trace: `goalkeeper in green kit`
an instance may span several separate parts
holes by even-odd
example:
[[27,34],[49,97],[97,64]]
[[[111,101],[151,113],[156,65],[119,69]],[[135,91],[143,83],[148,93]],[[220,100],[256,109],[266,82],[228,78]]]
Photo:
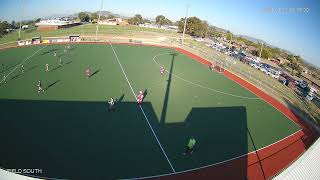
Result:
[[185,155],[191,155],[193,153],[194,147],[196,143],[196,140],[194,138],[190,138],[188,143],[186,147],[186,151],[182,154]]

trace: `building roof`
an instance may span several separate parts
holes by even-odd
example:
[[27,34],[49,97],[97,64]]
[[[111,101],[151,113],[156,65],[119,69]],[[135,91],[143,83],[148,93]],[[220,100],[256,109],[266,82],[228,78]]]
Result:
[[61,26],[71,24],[77,23],[75,21],[67,19],[68,18],[53,18],[51,19],[46,19],[42,20],[34,25],[39,26]]
[[305,153],[296,161],[289,167],[284,171],[276,177],[273,179],[278,180],[287,180],[296,179],[305,180],[316,179],[320,179],[320,168],[319,164],[320,158],[319,151],[320,153],[320,139],[318,139],[314,144],[314,145],[310,147],[308,151]]

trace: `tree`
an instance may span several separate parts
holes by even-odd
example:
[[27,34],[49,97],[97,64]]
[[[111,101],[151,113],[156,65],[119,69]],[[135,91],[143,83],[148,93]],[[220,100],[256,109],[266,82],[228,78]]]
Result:
[[233,35],[229,30],[226,35],[226,39],[228,40],[232,40],[232,37]]
[[129,19],[128,18],[128,23],[132,25],[136,25],[141,24],[143,23],[143,19],[141,15],[140,14],[136,14],[135,16]]
[[37,18],[34,22],[36,23],[40,22],[41,18]]
[[166,20],[165,16],[162,15],[158,15],[156,18],[156,24],[159,24],[157,25],[162,26],[164,22],[165,18]]
[[106,20],[108,18],[106,16],[102,16],[101,14],[100,19],[101,20]]
[[80,12],[78,15],[78,16],[82,23],[83,22],[89,22],[90,18],[89,15],[84,12]]
[[98,14],[96,13],[92,13],[91,16],[91,20],[94,21],[98,21]]
[[299,65],[299,64],[295,56],[290,54],[287,58],[290,62],[289,66],[290,66],[292,71],[291,72],[292,76],[294,72],[294,70],[298,69]]
[[15,21],[12,21],[10,25],[10,28],[15,29],[17,28],[17,25]]
[[138,24],[139,24],[143,23],[143,19],[141,15],[140,14],[136,14],[135,17],[134,17],[137,23]]
[[172,25],[172,21],[166,18],[162,21],[162,25]]
[[271,53],[270,52],[267,48],[263,48],[261,53],[261,57],[265,59],[269,59],[271,57]]
[[150,23],[152,22],[148,19],[144,19],[143,22],[144,23]]
[[112,19],[117,17],[115,16],[111,14],[107,16],[107,19]]
[[8,33],[7,29],[9,29],[11,25],[6,21],[1,22],[0,20],[0,36],[4,35]]
[[[203,37],[205,37],[207,32],[208,24],[204,21],[203,21],[196,17],[189,17],[188,19],[187,17],[186,33],[192,36]],[[181,18],[179,22],[178,23],[178,32],[183,32],[184,26],[184,18]]]

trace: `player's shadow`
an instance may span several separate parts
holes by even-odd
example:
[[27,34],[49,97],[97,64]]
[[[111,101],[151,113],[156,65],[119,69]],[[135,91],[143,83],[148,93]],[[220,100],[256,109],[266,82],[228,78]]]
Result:
[[57,66],[53,69],[50,71],[53,72],[57,70],[63,66],[57,65],[59,66]]
[[23,74],[24,73],[20,73],[16,75],[11,78],[11,80],[13,80],[17,78]]
[[124,98],[124,94],[123,94],[117,99],[115,99],[115,109],[119,109],[121,106],[122,102]]
[[91,77],[99,73],[100,71],[100,69],[97,70],[90,75],[90,77]]
[[54,48],[52,49],[51,49],[47,51],[41,53],[41,55],[44,55],[52,53],[60,49]]
[[117,104],[123,103],[122,102],[124,98],[124,94],[122,94],[119,98],[118,100],[117,98]]
[[26,70],[25,72],[28,72],[38,67],[38,65],[35,65],[31,67]]
[[57,55],[57,58],[62,58],[66,53],[63,52],[63,53]]
[[33,66],[29,68],[23,72],[21,72],[18,74],[17,74],[10,79],[13,80],[19,77],[25,73],[26,73],[32,70],[33,69],[34,69],[39,65],[34,65],[36,66]]
[[161,114],[160,123],[164,124],[165,123],[165,119],[166,117],[168,104],[170,92],[171,82],[172,78],[172,74],[173,70],[175,57],[179,54],[177,53],[171,53],[170,55],[172,56],[171,60],[171,64],[169,74],[169,78],[168,76],[166,91],[163,103],[162,111]]
[[148,94],[148,90],[146,88],[143,92],[143,94],[144,100]]
[[5,66],[4,65],[4,69],[0,71],[0,73],[2,73],[12,68],[17,66],[20,62],[14,64],[7,66],[9,67]]
[[61,81],[59,80],[57,80],[53,82],[46,87],[45,90],[46,91],[51,88],[55,85]]
[[69,61],[64,64],[69,64],[73,62],[71,61]]

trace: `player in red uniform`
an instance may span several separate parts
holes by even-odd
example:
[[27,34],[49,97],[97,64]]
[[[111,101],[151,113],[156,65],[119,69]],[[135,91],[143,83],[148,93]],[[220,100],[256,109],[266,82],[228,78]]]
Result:
[[137,101],[139,105],[143,102],[144,97],[144,93],[141,91],[139,91],[139,94],[137,98]]
[[163,75],[165,70],[164,67],[161,66],[160,69],[160,74]]
[[90,68],[87,68],[86,71],[86,77],[89,78],[90,76]]
[[215,64],[211,62],[210,67],[211,70],[214,70],[215,65],[213,65]]

